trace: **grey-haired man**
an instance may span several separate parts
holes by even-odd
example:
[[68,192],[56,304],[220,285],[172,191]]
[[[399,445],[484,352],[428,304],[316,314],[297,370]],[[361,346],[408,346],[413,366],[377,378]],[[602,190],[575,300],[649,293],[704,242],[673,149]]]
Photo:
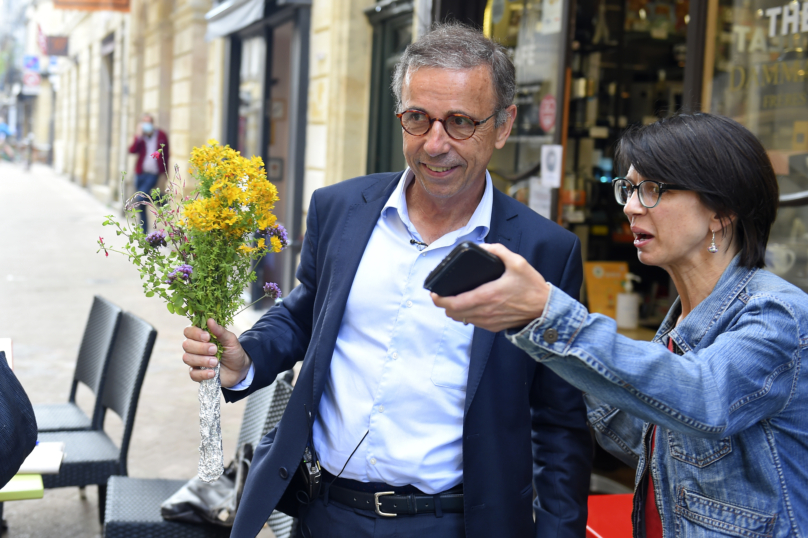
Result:
[[[312,197],[297,276],[300,285],[239,338],[210,322],[208,327],[224,348],[221,373],[226,400],[237,400],[272,382],[278,374],[303,358],[302,370],[282,421],[257,447],[232,536],[253,537],[277,505],[300,516],[300,536],[322,537],[583,537],[592,448],[581,394],[513,346],[501,335],[449,320],[423,287],[425,276],[461,241],[501,243],[522,255],[555,285],[576,296],[582,280],[580,244],[575,236],[494,189],[486,169],[494,149],[504,147],[516,116],[514,70],[505,50],[472,29],[457,24],[440,26],[408,47],[401,60],[394,81],[408,167],[405,171],[360,177],[316,191]],[[312,444],[326,473],[319,497],[300,504],[288,488],[306,446]],[[184,360],[190,367],[210,365],[215,351],[206,330],[187,328]],[[208,372],[192,368],[190,377],[199,382]]]

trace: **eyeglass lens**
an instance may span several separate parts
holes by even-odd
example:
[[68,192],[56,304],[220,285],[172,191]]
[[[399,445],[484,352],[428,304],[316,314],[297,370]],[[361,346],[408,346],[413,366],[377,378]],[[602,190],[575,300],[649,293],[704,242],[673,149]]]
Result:
[[[447,133],[452,138],[461,140],[469,138],[474,134],[476,127],[473,120],[467,116],[457,114],[453,114],[446,117],[442,122]],[[430,118],[427,114],[414,111],[405,111],[401,117],[401,124],[405,131],[414,136],[420,136],[425,134],[429,131],[431,124]]]
[[622,205],[626,205],[634,191],[638,188],[639,200],[642,205],[646,207],[653,207],[658,203],[660,194],[659,184],[657,182],[646,180],[642,182],[636,187],[627,180],[623,179],[614,182],[615,196],[618,203]]

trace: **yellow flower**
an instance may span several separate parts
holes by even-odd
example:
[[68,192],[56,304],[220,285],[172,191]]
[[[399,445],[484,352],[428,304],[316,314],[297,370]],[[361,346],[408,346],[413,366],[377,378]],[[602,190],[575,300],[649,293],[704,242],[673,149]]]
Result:
[[[277,219],[272,212],[278,199],[277,188],[267,180],[263,160],[257,156],[246,158],[229,146],[220,146],[216,140],[210,139],[207,146],[193,148],[189,162],[200,187],[198,198],[185,204],[183,216],[190,233],[222,232],[227,237],[237,241],[247,241],[250,234],[256,230],[275,226]],[[282,249],[278,239],[270,240],[269,246],[264,239],[260,239],[257,247],[240,248],[241,252],[251,253],[256,250],[271,249],[274,253]]]

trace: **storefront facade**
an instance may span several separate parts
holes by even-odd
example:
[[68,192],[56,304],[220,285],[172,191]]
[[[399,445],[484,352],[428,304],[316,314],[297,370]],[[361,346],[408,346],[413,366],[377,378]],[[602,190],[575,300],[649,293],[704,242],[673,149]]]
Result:
[[[484,32],[510,49],[516,68],[518,118],[505,149],[496,152],[489,167],[498,187],[573,231],[582,239],[584,261],[624,261],[629,271],[643,278],[637,290],[642,294],[641,325],[656,327],[676,293],[663,270],[640,265],[625,215],[612,196],[611,179],[626,172],[613,168],[614,145],[627,126],[650,123],[680,110],[713,112],[733,117],[759,137],[767,149],[779,179],[783,203],[771,237],[767,260],[769,269],[808,290],[808,212],[808,138],[808,106],[806,84],[808,37],[808,3],[767,0],[576,0],[470,0],[466,2],[443,0],[432,3],[435,20],[453,18],[482,27]],[[380,134],[388,130],[380,119],[375,125]],[[368,170],[375,169],[372,142]],[[374,63],[376,74],[385,66],[380,62]]]
[[804,90],[808,3],[774,0],[394,0],[245,0],[156,2],[133,0],[129,15],[62,12],[59,26],[42,23],[49,34],[70,36],[69,55],[59,61],[59,88],[55,104],[54,166],[95,191],[104,200],[116,199],[120,171],[133,168],[125,149],[141,114],[149,111],[172,138],[172,159],[183,171],[190,148],[212,137],[265,160],[269,174],[282,194],[277,214],[290,231],[293,247],[262,267],[261,279],[281,282],[290,290],[311,191],[362,174],[403,168],[400,127],[395,120],[389,81],[394,64],[407,45],[434,20],[456,19],[477,26],[510,49],[516,67],[518,120],[505,149],[496,152],[489,166],[497,187],[575,232],[581,238],[585,261],[621,261],[644,279],[638,289],[644,296],[642,322],[652,328],[675,294],[664,271],[639,265],[622,209],[613,201],[610,180],[621,172],[612,165],[614,144],[627,126],[647,123],[681,109],[710,111],[734,117],[762,139],[774,164],[785,200],[772,234],[769,267],[802,287],[808,287],[808,215],[802,205],[808,185],[808,104]]

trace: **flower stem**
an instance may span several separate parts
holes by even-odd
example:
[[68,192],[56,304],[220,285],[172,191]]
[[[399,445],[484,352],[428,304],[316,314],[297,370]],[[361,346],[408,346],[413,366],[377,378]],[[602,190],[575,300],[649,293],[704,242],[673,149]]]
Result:
[[270,296],[266,293],[257,300],[244,307],[233,315],[235,316],[239,314],[247,309],[252,306],[256,304],[265,298],[269,297]]

